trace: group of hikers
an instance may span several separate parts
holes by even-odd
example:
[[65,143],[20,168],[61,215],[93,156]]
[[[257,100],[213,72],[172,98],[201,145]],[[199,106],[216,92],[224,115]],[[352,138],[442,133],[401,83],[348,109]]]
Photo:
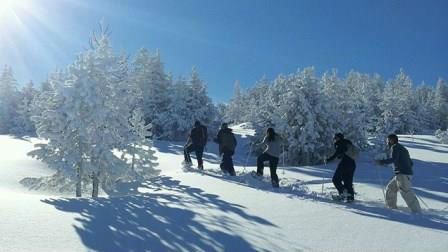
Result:
[[[418,200],[412,189],[411,179],[413,174],[412,168],[413,164],[408,151],[404,146],[399,143],[397,135],[391,133],[387,138],[387,143],[390,150],[389,158],[374,161],[380,165],[393,164],[394,176],[391,178],[386,187],[385,202],[387,207],[393,209],[397,209],[397,193],[400,192],[405,202],[413,213],[421,213],[421,208]],[[352,152],[356,148],[350,140],[346,139],[342,133],[336,133],[333,139],[335,151],[329,158],[325,159],[325,163],[333,161],[335,159],[340,159],[332,179],[332,181],[338,193],[333,199],[348,202],[353,202],[355,194],[353,187],[353,179],[356,167],[356,159]],[[261,144],[264,149],[262,153],[257,157],[257,168],[255,175],[261,177],[263,176],[264,162],[269,160],[270,175],[273,188],[279,188],[279,179],[276,170],[285,140],[271,128],[268,128]],[[213,141],[219,145],[219,155],[222,157],[220,167],[222,171],[232,176],[236,175],[232,159],[237,145],[237,141],[231,129],[227,123],[222,123],[221,127]],[[195,151],[199,169],[204,169],[202,156],[208,139],[207,128],[198,121],[195,121],[194,126],[190,132],[187,142],[184,147],[184,163],[187,165],[192,165],[190,153]]]

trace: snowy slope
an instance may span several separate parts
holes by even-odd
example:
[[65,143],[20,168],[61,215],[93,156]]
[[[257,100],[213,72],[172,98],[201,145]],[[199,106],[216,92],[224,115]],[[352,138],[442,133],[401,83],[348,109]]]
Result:
[[[32,149],[32,140],[0,136],[1,149],[0,154],[0,251],[445,251],[448,246],[448,146],[440,144],[431,136],[401,137],[402,141],[409,149],[416,163],[414,182],[416,192],[430,209],[421,203],[425,211],[423,215],[410,215],[399,196],[400,211],[392,211],[384,208],[382,186],[392,174],[389,168],[373,166],[370,153],[363,153],[355,174],[355,186],[358,202],[350,205],[337,204],[329,200],[328,194],[334,190],[330,179],[337,163],[313,167],[279,167],[278,173],[281,180],[281,189],[273,190],[269,184],[267,168],[264,181],[255,180],[247,173],[255,169],[255,158],[251,156],[245,168],[248,150],[247,137],[254,133],[241,126],[234,131],[240,135],[238,149],[235,158],[237,177],[223,176],[219,171],[215,145],[209,143],[205,157],[205,172],[199,172],[195,169],[183,170],[180,165],[182,158],[182,143],[155,142],[161,175],[141,184],[124,184],[117,194],[96,200],[75,198],[28,191],[17,182],[24,177],[47,175],[51,173],[44,165],[26,156],[26,152]],[[325,182],[323,195],[321,181]]]

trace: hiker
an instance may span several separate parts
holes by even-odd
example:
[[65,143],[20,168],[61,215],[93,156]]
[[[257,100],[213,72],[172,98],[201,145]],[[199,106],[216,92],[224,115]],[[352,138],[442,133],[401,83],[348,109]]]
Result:
[[376,161],[382,165],[393,164],[394,175],[387,185],[386,188],[386,206],[392,209],[397,209],[397,192],[400,191],[401,195],[413,213],[421,213],[421,208],[418,200],[412,189],[411,178],[413,174],[412,168],[413,164],[408,151],[405,147],[398,142],[398,137],[394,134],[390,134],[387,138],[389,149],[390,147],[390,158]]
[[191,131],[188,138],[187,142],[184,147],[184,164],[188,165],[192,165],[192,161],[190,155],[190,153],[194,151],[196,155],[197,160],[199,169],[203,170],[203,162],[202,158],[204,149],[207,142],[207,128],[198,121],[195,121],[194,126]]
[[325,161],[330,162],[336,158],[340,159],[340,161],[333,176],[332,181],[337,190],[339,195],[333,198],[337,200],[344,200],[347,202],[352,202],[354,199],[353,178],[356,167],[354,157],[350,157],[347,153],[348,149],[353,147],[353,143],[349,140],[344,138],[344,135],[341,133],[336,133],[333,138],[335,150],[334,154]]
[[215,139],[215,143],[219,144],[219,155],[223,157],[220,166],[221,170],[228,173],[232,176],[235,176],[235,172],[232,157],[234,154],[237,143],[236,139],[232,131],[232,129],[228,128],[228,123],[222,123],[221,128],[218,133]]
[[265,150],[263,152],[257,159],[257,169],[256,176],[263,176],[264,162],[269,161],[271,181],[273,187],[278,188],[279,186],[279,181],[278,177],[276,173],[277,167],[279,160],[279,156],[282,150],[281,146],[284,141],[281,136],[276,133],[273,128],[267,128],[266,135],[263,140],[262,144],[266,146]]

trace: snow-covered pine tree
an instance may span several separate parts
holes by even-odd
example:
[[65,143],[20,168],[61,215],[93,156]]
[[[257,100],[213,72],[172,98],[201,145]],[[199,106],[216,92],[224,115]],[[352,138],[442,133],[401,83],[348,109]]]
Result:
[[133,65],[133,70],[131,74],[133,80],[140,88],[142,92],[142,100],[139,101],[143,109],[145,119],[146,123],[151,123],[154,136],[158,138],[163,138],[165,134],[164,130],[164,126],[167,122],[167,117],[169,117],[169,109],[171,101],[170,99],[171,87],[171,83],[166,73],[165,73],[163,64],[161,60],[159,51],[157,51],[155,55],[150,55],[147,49],[144,48],[140,50],[135,58]]
[[192,119],[201,121],[201,123],[205,125],[209,125],[215,117],[216,113],[215,107],[207,93],[207,89],[206,85],[200,77],[195,67],[193,67],[190,77],[189,82],[190,91],[190,95],[187,99],[187,106],[190,110],[192,114]]
[[192,114],[187,106],[190,93],[190,88],[187,81],[184,77],[180,77],[174,81],[173,87],[171,95],[171,99],[176,102],[170,103],[169,112],[171,120],[168,121],[165,126],[165,138],[169,139],[178,140],[185,140],[187,136],[189,130],[192,126],[194,121],[192,118]]
[[[136,107],[136,101],[134,97],[135,87],[129,83],[126,58],[114,56],[106,30],[101,30],[101,34],[92,36],[91,44],[92,48],[79,55],[73,64],[69,66],[64,79],[57,78],[58,83],[51,83],[54,91],[47,96],[42,111],[39,115],[33,117],[37,127],[37,132],[40,137],[47,139],[48,143],[39,145],[30,154],[56,168],[58,172],[55,176],[59,178],[63,177],[65,181],[69,180],[68,184],[76,183],[76,196],[81,196],[82,188],[82,183],[91,180],[99,182],[104,190],[110,190],[120,178],[129,176],[130,167],[125,160],[121,159],[115,155],[114,151],[126,151],[128,147],[135,147],[132,143],[137,143],[137,139],[142,138],[134,127],[141,127],[138,123],[131,124],[129,120],[132,116],[132,112]],[[98,191],[93,190],[93,197]]]
[[5,66],[0,76],[0,134],[6,134],[15,133],[16,122],[15,118],[17,118],[18,114],[18,107],[20,103],[19,93],[17,88],[18,84],[14,77],[13,72],[11,67]]
[[412,98],[412,109],[415,113],[418,119],[416,123],[416,128],[415,133],[424,133],[428,130],[432,132],[437,129],[438,124],[438,120],[437,113],[433,106],[434,101],[435,97],[435,93],[433,88],[423,83],[415,89],[414,95],[415,94]]
[[434,108],[436,111],[438,119],[438,124],[440,129],[445,130],[447,129],[448,125],[448,87],[447,82],[440,78],[437,82],[436,86],[434,104],[433,103]]
[[27,85],[20,90],[20,96],[21,100],[18,106],[17,117],[14,119],[16,127],[15,128],[15,134],[26,135],[35,135],[35,129],[34,124],[31,120],[32,112],[32,104],[35,97],[37,96],[38,92],[34,87],[32,80]]
[[[349,103],[353,114],[345,120],[351,121],[351,126],[355,128],[353,132],[353,128],[349,130],[353,133],[354,140],[361,146],[366,145],[367,135],[365,134],[375,134],[378,123],[381,119],[381,111],[379,107],[379,104],[382,98],[382,91],[384,87],[384,83],[379,75],[375,75],[371,76],[354,71],[350,71],[344,82],[347,87],[347,94],[346,99]],[[356,121],[349,120],[356,117]]]
[[225,121],[230,122],[232,122],[236,124],[238,123],[242,123],[244,121],[243,118],[244,114],[248,112],[245,110],[247,106],[244,105],[248,104],[244,101],[244,97],[241,88],[240,82],[237,80],[234,85],[233,95],[227,107],[227,109],[225,117]]
[[267,78],[263,76],[263,78],[256,82],[254,86],[246,91],[242,98],[245,102],[245,108],[242,118],[243,122],[251,122],[255,125],[259,126],[264,127],[271,124],[270,120],[270,116],[273,112],[276,104],[273,104],[274,96],[278,95],[278,93],[272,93],[276,91],[271,88],[271,84]]
[[411,79],[401,70],[393,80],[388,81],[383,93],[383,100],[380,105],[383,111],[383,122],[380,131],[386,133],[394,133],[403,134],[415,132],[416,118],[415,111],[412,110],[412,100],[413,92]]
[[327,122],[326,127],[329,132],[328,138],[331,139],[334,133],[343,133],[347,139],[351,140],[356,145],[362,148],[366,146],[367,136],[368,115],[366,115],[366,107],[362,104],[364,96],[360,92],[361,81],[360,74],[354,72],[350,72],[346,79],[339,79],[336,70],[333,70],[332,73],[326,73],[322,76],[321,81],[326,102],[324,106],[327,111]]

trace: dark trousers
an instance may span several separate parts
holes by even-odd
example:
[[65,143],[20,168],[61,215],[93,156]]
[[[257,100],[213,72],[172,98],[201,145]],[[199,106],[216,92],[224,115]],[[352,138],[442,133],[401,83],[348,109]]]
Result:
[[194,151],[195,152],[199,168],[203,166],[203,162],[202,158],[204,149],[204,147],[200,146],[189,145],[184,148],[184,158],[186,162],[192,163],[191,156],[190,158],[190,153]]
[[234,168],[233,161],[232,157],[234,153],[234,151],[228,150],[223,150],[222,155],[222,160],[220,166],[222,170],[227,171],[230,175],[235,176],[235,172]]
[[343,192],[345,188],[350,196],[354,196],[353,181],[354,174],[356,167],[356,165],[354,161],[349,158],[345,157],[344,157],[338,165],[333,177],[332,181],[338,192],[340,194],[344,193]]
[[276,173],[277,167],[279,160],[279,158],[272,156],[266,153],[264,153],[257,157],[257,174],[259,175],[263,175],[264,163],[265,161],[269,161],[270,171],[271,180],[278,183],[279,181],[278,177]]

